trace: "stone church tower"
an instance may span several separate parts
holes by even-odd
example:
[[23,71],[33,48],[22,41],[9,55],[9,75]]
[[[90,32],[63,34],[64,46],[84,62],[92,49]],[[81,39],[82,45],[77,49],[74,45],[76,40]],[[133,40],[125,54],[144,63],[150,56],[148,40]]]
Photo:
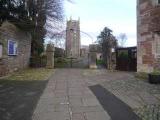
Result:
[[160,70],[160,0],[137,0],[137,49],[138,47],[137,56],[137,71],[140,72],[151,72],[155,70]]
[[74,20],[70,19],[71,20],[67,21],[66,34],[66,56],[79,57],[80,55],[80,48],[81,44],[80,39],[80,20],[76,21],[78,20]]

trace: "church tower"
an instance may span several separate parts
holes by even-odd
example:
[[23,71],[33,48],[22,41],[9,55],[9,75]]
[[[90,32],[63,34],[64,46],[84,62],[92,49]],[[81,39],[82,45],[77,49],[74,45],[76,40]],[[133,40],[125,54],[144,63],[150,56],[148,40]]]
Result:
[[80,20],[72,20],[71,17],[69,21],[67,21],[66,34],[66,56],[79,57],[80,55],[80,48],[81,44],[80,39]]

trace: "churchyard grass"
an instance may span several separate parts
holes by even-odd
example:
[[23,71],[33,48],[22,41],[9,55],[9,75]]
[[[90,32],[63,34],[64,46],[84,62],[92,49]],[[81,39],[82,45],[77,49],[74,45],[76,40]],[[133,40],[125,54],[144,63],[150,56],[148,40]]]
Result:
[[54,71],[53,69],[39,68],[26,68],[28,69],[23,69],[25,70],[15,72],[5,79],[8,80],[23,80],[21,81],[26,80],[47,80],[51,75]]

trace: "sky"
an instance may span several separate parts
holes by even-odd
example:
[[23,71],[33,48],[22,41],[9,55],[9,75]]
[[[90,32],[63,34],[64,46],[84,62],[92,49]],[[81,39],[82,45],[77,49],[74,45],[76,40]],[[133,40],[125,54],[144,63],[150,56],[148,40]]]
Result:
[[125,46],[135,46],[137,42],[136,41],[136,0],[73,0],[74,2],[75,3],[70,3],[66,1],[65,2],[64,6],[65,16],[66,20],[71,18],[72,17],[73,20],[78,20],[79,17],[80,19],[80,30],[90,35],[92,37],[88,37],[88,36],[84,34],[81,34],[81,44],[84,45],[88,45],[92,43],[92,40],[95,41],[97,40],[97,37],[103,29],[104,27],[108,27],[113,30],[113,35],[117,36],[121,33],[126,33],[127,37],[127,42],[126,40]]

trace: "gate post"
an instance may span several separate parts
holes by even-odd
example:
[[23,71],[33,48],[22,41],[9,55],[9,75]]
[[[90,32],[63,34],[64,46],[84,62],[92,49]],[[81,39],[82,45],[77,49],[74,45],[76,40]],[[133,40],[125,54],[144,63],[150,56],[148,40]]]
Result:
[[97,69],[96,61],[97,55],[97,46],[95,44],[91,44],[90,46],[89,44],[89,68],[92,69]]
[[54,53],[55,49],[54,48],[54,44],[47,44],[46,52],[47,60],[46,68],[53,69],[54,67]]

